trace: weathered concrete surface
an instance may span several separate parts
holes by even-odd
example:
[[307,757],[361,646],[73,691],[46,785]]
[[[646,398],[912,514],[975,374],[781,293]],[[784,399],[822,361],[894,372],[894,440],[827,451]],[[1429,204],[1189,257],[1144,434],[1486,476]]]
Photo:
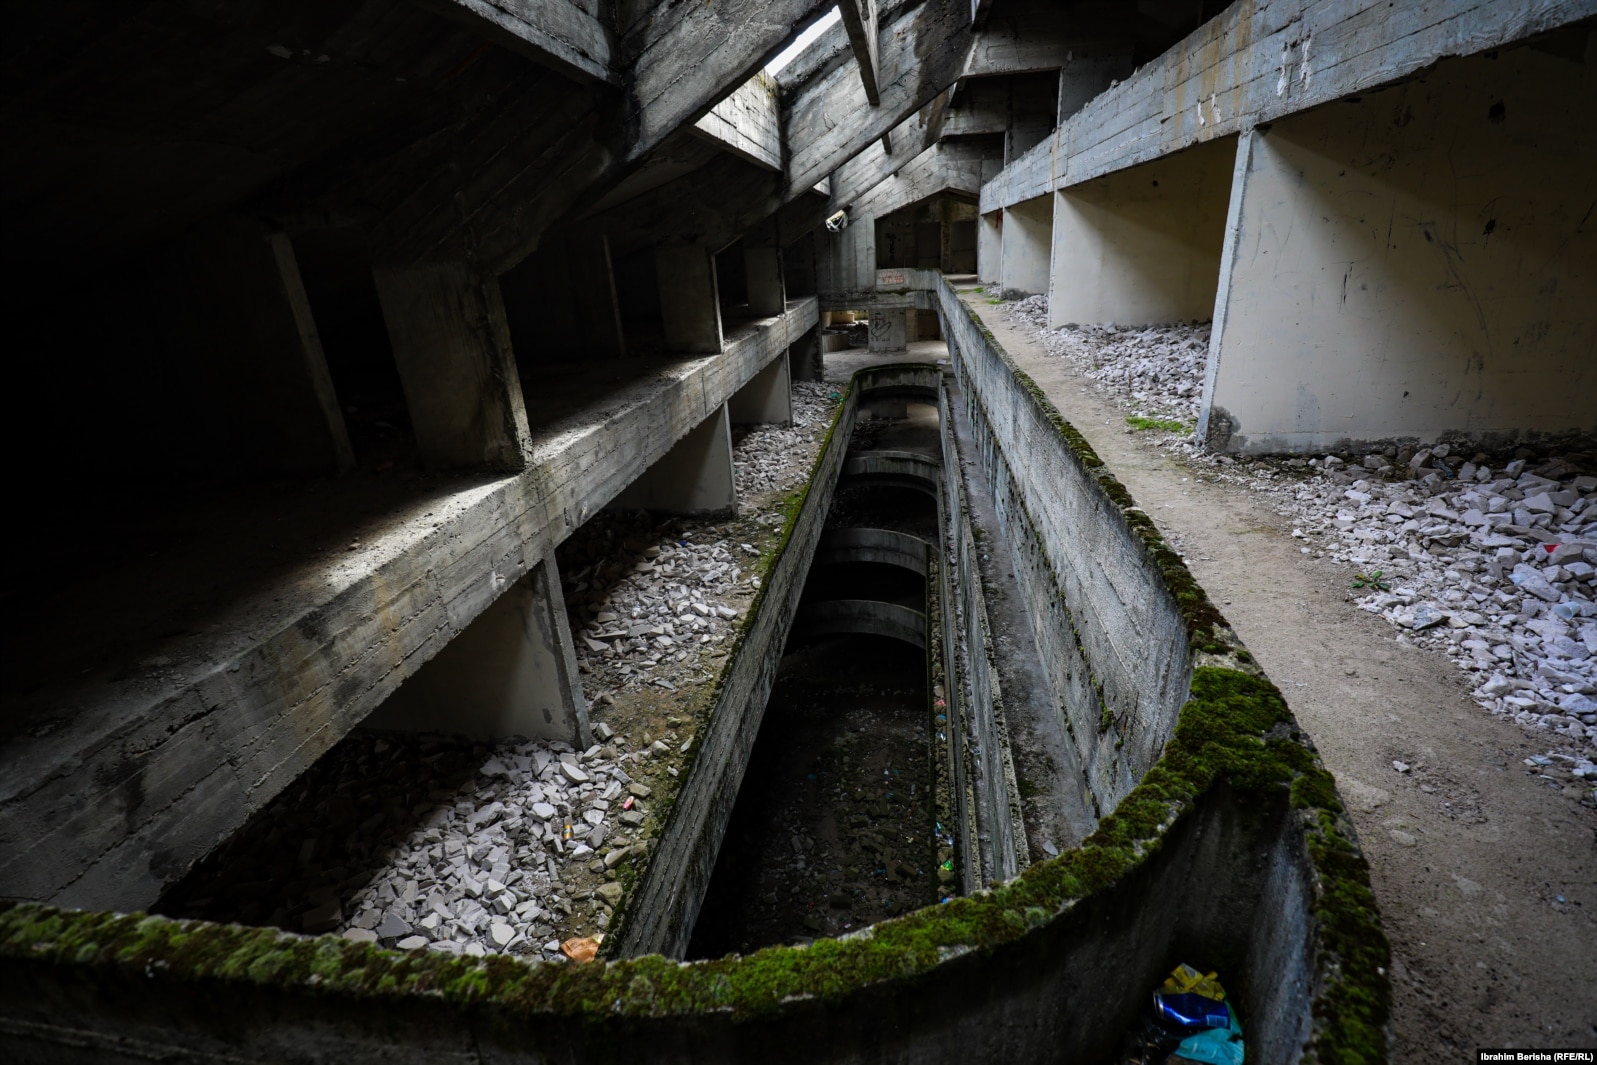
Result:
[[851,396],[842,405],[782,552],[762,584],[722,680],[707,724],[700,730],[692,765],[677,795],[669,823],[659,837],[643,881],[634,889],[616,956],[627,957],[655,952],[678,958],[686,950],[763,716],[790,628],[799,605],[815,548],[821,538],[853,424],[856,398]]
[[730,398],[727,405],[732,425],[776,424],[789,425],[793,420],[791,385],[792,376],[787,355],[775,360]]
[[1049,324],[1114,322],[1125,326],[1209,319],[1213,311],[1235,152],[1235,142],[1225,138],[1061,190],[1054,199]]
[[923,650],[927,647],[926,614],[902,605],[883,601],[850,599],[824,601],[808,604],[799,611],[797,621],[806,635],[854,634],[877,635],[904,642]]
[[377,269],[374,276],[416,439],[424,462],[437,467],[481,467],[516,472],[524,466],[531,436],[499,284],[460,266],[433,266],[405,269]]
[[993,468],[1014,555],[1029,575],[1022,583],[1053,690],[1060,693],[1069,734],[1075,739],[1098,811],[1113,809],[1164,749],[1186,694],[1192,667],[1181,612],[1159,569],[1096,480],[1056,428],[1039,414],[1035,403],[973,311],[945,282],[939,293],[944,324],[961,385],[981,415],[976,431],[994,441],[985,456]]
[[923,539],[893,530],[866,528],[847,528],[829,533],[820,544],[815,561],[816,565],[866,562],[897,566],[925,577],[927,573],[927,554],[931,546]]
[[741,85],[696,122],[692,128],[696,134],[707,137],[742,159],[779,173],[782,166],[782,141],[776,84],[770,76],[760,72]]
[[694,245],[668,245],[655,248],[654,254],[667,350],[680,353],[713,353],[721,350],[724,340],[714,257],[708,249]]
[[365,720],[370,727],[462,735],[485,740],[520,736],[561,740],[583,750],[593,741],[554,555],[548,555],[503,594]]
[[879,13],[877,0],[841,0],[838,8],[856,60],[863,89],[870,106],[878,106],[881,101],[879,86]]
[[1239,0],[1123,83],[1099,95],[983,189],[982,212],[1018,203],[1206,141],[1236,134],[1248,127],[1414,75],[1445,57],[1476,54],[1597,14],[1592,0],[1454,0],[1436,5],[1398,5],[1374,0]]
[[622,509],[642,509],[671,514],[715,516],[735,515],[737,508],[733,459],[727,405],[723,404],[702,423],[689,432],[614,499],[612,506]]
[[[1597,432],[1597,240],[1590,223],[1592,174],[1597,168],[1597,144],[1568,130],[1597,128],[1597,79],[1591,66],[1572,63],[1547,49],[1519,46],[1485,57],[1457,60],[1389,91],[1286,118],[1244,135],[1238,152],[1201,420],[1210,447],[1241,452],[1312,451],[1395,437],[1434,443],[1444,432],[1491,443],[1539,433]],[[1565,47],[1592,44],[1589,30],[1563,34]]]
[[789,151],[784,190],[789,197],[803,191],[898,125],[954,81],[971,42],[967,0],[927,0],[922,5],[901,7],[880,29],[880,106],[872,106],[855,68],[835,66],[803,87],[791,104],[784,104],[784,123]]
[[677,361],[601,402],[538,426],[522,475],[483,480],[431,505],[354,553],[317,557],[283,578],[278,587],[292,589],[217,632],[197,630],[176,643],[179,665],[152,676],[101,670],[13,699],[0,757],[0,896],[131,911],[151,904],[164,888],[346,734],[565,538],[819,321],[814,300],[805,300],[733,341],[722,356]]
[[1028,202],[1015,204],[1005,211],[1000,250],[1001,254],[1000,283],[1003,297],[1012,300],[1050,291],[1051,256],[1053,247],[1054,197],[1044,197]]
[[599,0],[420,0],[425,6],[468,24],[496,43],[579,79],[592,79],[618,88],[624,81],[614,67],[616,44]]

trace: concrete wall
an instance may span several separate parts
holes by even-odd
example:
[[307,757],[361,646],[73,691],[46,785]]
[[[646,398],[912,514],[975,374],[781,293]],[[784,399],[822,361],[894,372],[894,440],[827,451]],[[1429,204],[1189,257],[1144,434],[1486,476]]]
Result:
[[727,405],[723,404],[702,423],[690,431],[671,449],[614,499],[612,507],[616,509],[642,509],[665,513],[691,515],[727,515],[736,513],[736,496],[730,428]]
[[1008,359],[946,283],[939,290],[952,359],[977,437],[986,437],[981,453],[1011,549],[1025,574],[1022,584],[1041,653],[1084,767],[1092,799],[1100,813],[1112,809],[1160,756],[1188,692],[1192,668],[1184,619],[1158,565],[1089,467],[1022,383]]
[[782,146],[776,82],[768,75],[760,71],[717,104],[691,127],[695,134],[714,140],[741,158],[771,170],[780,171],[782,166]]
[[978,277],[985,284],[995,284],[1000,280],[1001,270],[1001,249],[1003,212],[999,210],[979,215],[978,225]]
[[365,725],[378,728],[461,734],[477,739],[499,739],[515,735],[560,740],[582,749],[593,742],[555,559],[551,554],[519,581],[496,580],[505,590],[501,596],[367,718]]
[[1048,292],[1052,249],[1053,200],[1051,196],[1013,205],[1005,211],[1001,243],[1000,282],[1003,298],[1014,299]]
[[169,645],[177,663],[153,686],[140,671],[101,671],[13,700],[18,720],[54,719],[57,705],[77,708],[59,727],[11,736],[4,745],[6,772],[0,775],[0,895],[127,911],[148,907],[164,889],[357,725],[502,595],[505,581],[518,581],[589,516],[598,511],[819,321],[814,299],[732,341],[723,355],[677,362],[647,379],[535,431],[528,447],[528,469],[517,476],[474,478],[420,502],[368,537],[368,547],[285,567],[279,587],[294,590],[256,603],[215,630],[188,634]]
[[1297,115],[1244,135],[1237,159],[1221,294],[1218,303],[1201,427],[1213,447],[1235,451],[1319,450],[1346,442],[1396,437],[1430,441],[1447,432],[1487,440],[1523,433],[1597,430],[1597,237],[1590,220],[1597,142],[1585,132],[1597,127],[1597,73],[1544,49],[1521,48],[1448,64],[1402,87]]
[[1062,190],[1055,194],[1049,321],[1054,328],[1068,323],[1115,323],[1132,326],[1212,317],[1235,153],[1234,140],[1226,138]]
[[659,953],[678,958],[686,950],[761,722],[816,548],[822,535],[854,420],[854,404],[848,401],[839,410],[829,442],[818,458],[803,506],[794,520],[789,538],[765,579],[748,614],[692,762],[641,883],[632,892],[618,934],[617,956]]

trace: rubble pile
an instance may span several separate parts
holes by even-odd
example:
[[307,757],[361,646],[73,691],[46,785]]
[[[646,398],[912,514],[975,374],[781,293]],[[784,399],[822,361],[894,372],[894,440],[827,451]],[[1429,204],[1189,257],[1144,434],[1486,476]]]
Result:
[[818,382],[796,382],[791,385],[792,426],[776,424],[752,426],[734,438],[734,475],[736,491],[740,500],[757,500],[772,493],[785,494],[797,488],[807,477],[819,442],[831,420],[836,404],[834,386]]
[[325,931],[320,922],[342,916],[344,937],[404,949],[428,948],[477,956],[488,953],[541,954],[550,961],[562,957],[562,940],[604,931],[623,892],[617,869],[626,860],[647,853],[649,842],[641,838],[653,789],[633,778],[624,767],[653,757],[655,750],[626,751],[626,738],[613,735],[610,744],[578,752],[561,742],[514,742],[498,745],[470,782],[431,808],[372,880],[341,907],[334,899],[305,916],[305,931]]
[[1074,324],[1051,330],[1047,328],[1048,298],[1042,294],[1002,305],[1013,324],[1027,327],[1036,333],[1050,355],[1068,358],[1135,415],[1184,423],[1189,429],[1196,423],[1202,392],[1210,335],[1210,323],[1178,323],[1140,327],[1124,327],[1113,324]]
[[602,514],[585,524],[560,548],[560,564],[578,663],[591,698],[603,699],[615,692],[651,686],[668,691],[711,679],[704,662],[724,656],[724,645],[759,587],[754,565],[773,545],[786,517],[775,503],[805,482],[839,401],[830,385],[801,383],[793,385],[794,426],[756,426],[734,443],[734,465],[743,517],[730,520],[664,518],[640,512]]
[[[1375,454],[1253,460],[1211,455],[1189,438],[1171,435],[1158,442],[1188,463],[1270,499],[1278,512],[1291,519],[1304,553],[1354,567],[1349,581],[1361,607],[1384,616],[1400,629],[1399,639],[1431,647],[1449,656],[1467,675],[1480,705],[1568,746],[1540,757],[1539,767],[1555,762],[1589,788],[1597,779],[1592,759],[1597,735],[1597,459],[1583,451],[1539,452],[1526,448],[1493,457],[1462,445],[1390,446]],[[1195,420],[1207,347],[1207,325],[1124,330],[1109,326],[1047,330],[1044,296],[1005,305],[1013,321],[1035,333],[1051,355],[1073,358],[1125,407],[1143,411],[1179,411],[1182,419]],[[1176,394],[1164,402],[1145,394],[1169,382]]]
[[606,742],[578,753],[564,743],[515,740],[491,744],[406,734],[352,733],[198,868],[161,903],[163,913],[267,924],[312,934],[340,931],[347,939],[407,950],[424,948],[475,956],[500,952],[563,960],[562,941],[603,933],[623,892],[625,865],[648,853],[653,789],[640,778],[657,770],[663,744],[630,751],[627,739],[600,727]]

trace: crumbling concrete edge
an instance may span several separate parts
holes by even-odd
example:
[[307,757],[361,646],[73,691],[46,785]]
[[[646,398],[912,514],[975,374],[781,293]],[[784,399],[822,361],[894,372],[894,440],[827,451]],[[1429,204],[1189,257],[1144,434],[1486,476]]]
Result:
[[442,1010],[473,1039],[499,1044],[510,1030],[522,1046],[536,1032],[607,1026],[638,1061],[654,1057],[649,1039],[662,1033],[644,1021],[678,1022],[699,1033],[766,1020],[809,1017],[818,1003],[837,1008],[856,996],[919,995],[942,967],[958,967],[961,957],[1023,950],[1042,931],[1074,925],[1083,902],[1103,899],[1157,855],[1175,830],[1228,793],[1290,804],[1310,864],[1314,972],[1311,1035],[1301,1060],[1387,1062],[1390,1009],[1389,951],[1369,884],[1368,868],[1329,775],[1276,689],[1259,670],[1175,554],[1093,452],[1028,378],[1014,370],[1160,563],[1200,657],[1174,734],[1157,763],[1079,847],[1033,866],[998,888],[884,921],[852,936],[705,962],[679,963],[657,955],[577,966],[389,951],[339,938],[132,914],[70,911],[39,904],[0,903],[0,1031],[21,1032],[38,1004],[88,989],[99,1015],[75,1018],[78,1025],[125,1023],[119,1004],[157,988],[172,998],[208,996],[207,987],[281,1008],[284,996],[307,1003],[332,996],[353,1032],[328,1038],[382,1040],[376,1018]]

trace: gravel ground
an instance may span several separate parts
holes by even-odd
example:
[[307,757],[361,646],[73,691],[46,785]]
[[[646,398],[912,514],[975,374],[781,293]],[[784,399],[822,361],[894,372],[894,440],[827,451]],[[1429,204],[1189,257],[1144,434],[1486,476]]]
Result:
[[[1398,640],[1432,648],[1450,657],[1468,678],[1478,704],[1493,714],[1509,716],[1550,744],[1546,753],[1525,760],[1529,768],[1580,780],[1590,802],[1597,803],[1597,666],[1597,457],[1575,448],[1486,454],[1466,445],[1388,446],[1378,453],[1244,460],[1208,454],[1183,431],[1160,434],[1157,444],[1188,462],[1267,497],[1277,512],[1292,519],[1304,553],[1348,564],[1361,607],[1382,615],[1399,629]],[[1135,414],[1195,423],[1209,336],[1208,324],[1122,329],[1107,325],[1046,329],[1046,298],[1039,296],[1001,306],[1012,326],[1029,330],[1052,356],[1071,359],[1122,407]]]
[[577,655],[597,744],[581,752],[564,743],[513,738],[492,745],[442,737],[356,731],[163,898],[160,910],[171,915],[260,922],[307,933],[338,931],[351,940],[477,956],[504,953],[560,961],[591,956],[660,826],[652,815],[657,789],[669,790],[694,742],[696,724],[683,715],[724,665],[726,642],[758,589],[755,562],[774,547],[784,518],[780,502],[807,477],[837,403],[831,385],[795,384],[793,427],[755,426],[735,434],[734,464],[741,516],[719,521],[666,518],[641,512],[599,514],[559,547],[559,561]]

